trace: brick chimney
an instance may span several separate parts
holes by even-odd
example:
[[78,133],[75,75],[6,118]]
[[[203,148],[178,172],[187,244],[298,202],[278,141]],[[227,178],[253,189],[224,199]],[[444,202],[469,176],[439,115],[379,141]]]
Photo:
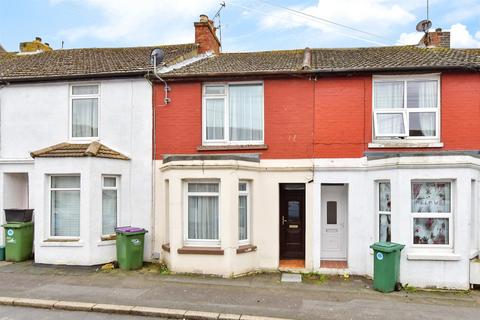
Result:
[[42,52],[51,51],[53,50],[49,45],[48,43],[42,43],[42,39],[40,37],[36,37],[35,40],[27,42],[21,42],[19,46],[20,52],[24,53],[26,52],[30,53],[37,52]]
[[220,52],[221,43],[220,42],[216,35],[216,29],[212,20],[209,19],[207,15],[200,15],[200,21],[194,23],[195,29],[195,41],[199,46],[198,53],[204,53],[212,50],[215,54],[219,54]]
[[425,34],[422,38],[419,43],[419,46],[431,47],[450,48],[450,32],[448,31],[442,31],[442,29],[441,28],[437,28],[434,32],[429,32]]

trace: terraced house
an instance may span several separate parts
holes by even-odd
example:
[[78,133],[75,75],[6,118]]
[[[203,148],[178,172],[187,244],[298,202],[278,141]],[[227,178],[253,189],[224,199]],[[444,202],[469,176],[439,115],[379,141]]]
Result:
[[[466,288],[470,285],[469,271],[471,259],[479,254],[479,222],[478,198],[480,131],[480,59],[476,51],[449,49],[449,32],[435,30],[418,45],[387,47],[340,49],[308,49],[281,51],[216,54],[178,69],[164,68],[159,70],[171,89],[169,105],[164,104],[164,83],[156,82],[154,90],[155,144],[155,249],[175,272],[193,272],[231,276],[258,270],[292,269],[330,273],[372,275],[373,256],[369,245],[378,240],[398,242],[407,245],[402,252],[400,282],[416,286]],[[212,26],[210,43],[218,43]]]

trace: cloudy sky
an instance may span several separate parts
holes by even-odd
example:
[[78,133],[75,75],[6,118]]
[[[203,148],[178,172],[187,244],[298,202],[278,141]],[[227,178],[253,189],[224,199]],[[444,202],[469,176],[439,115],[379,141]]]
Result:
[[[426,18],[426,0],[225,0],[226,5],[221,14],[223,51],[243,51],[317,47],[347,47],[410,44],[416,43],[421,36],[415,29],[416,22]],[[220,7],[220,0],[0,0],[0,42],[8,51],[18,50],[18,43],[40,36],[55,48],[60,48],[63,40],[65,48],[92,47],[113,47],[194,42],[193,24],[198,18],[199,14],[204,13],[212,17]],[[433,22],[433,28],[439,27],[452,31],[452,47],[480,47],[480,0],[430,0],[430,18]]]

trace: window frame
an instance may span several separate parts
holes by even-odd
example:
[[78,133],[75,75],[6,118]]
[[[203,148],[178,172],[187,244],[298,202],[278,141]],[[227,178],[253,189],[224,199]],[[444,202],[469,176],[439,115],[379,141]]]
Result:
[[389,183],[390,185],[390,192],[391,202],[392,200],[392,184],[390,180],[386,179],[384,180],[377,180],[376,183],[376,195],[375,199],[376,199],[375,203],[376,209],[376,229],[375,227],[376,233],[376,237],[377,241],[380,241],[380,216],[383,215],[389,215],[390,217],[390,227],[391,237],[390,242],[394,241],[393,240],[393,231],[392,227],[393,223],[392,218],[392,211],[393,207],[391,203],[390,211],[381,211],[380,208],[380,184],[383,183]]
[[[112,234],[103,234],[103,191],[106,190],[115,190],[117,195],[117,199],[116,222],[117,227],[120,215],[120,186],[119,188],[120,180],[120,175],[102,175],[101,180],[102,178],[101,187],[102,195],[101,199],[102,203],[101,208],[102,206],[102,222],[100,225],[100,232],[102,237],[111,236],[115,235],[117,233],[113,232]],[[105,184],[105,178],[114,178],[115,180],[115,187],[106,187]]]
[[[48,215],[48,225],[46,226],[48,229],[47,235],[47,239],[62,240],[80,240],[82,233],[81,219],[82,207],[82,180],[80,174],[49,174],[47,179],[48,187],[47,201],[48,211],[47,209]],[[57,236],[53,235],[52,224],[53,219],[52,216],[52,191],[79,191],[80,196],[79,215],[79,236]],[[52,188],[52,177],[79,177],[80,181],[80,186],[77,188]]]
[[[202,145],[207,146],[226,146],[230,145],[234,146],[243,145],[263,145],[265,140],[265,90],[264,81],[233,81],[231,82],[207,82],[202,84]],[[240,141],[230,141],[230,123],[229,114],[230,110],[229,105],[229,85],[262,85],[262,140]],[[224,106],[224,139],[220,140],[207,140],[206,111],[206,101],[210,99],[218,99],[223,98],[225,103]],[[207,94],[205,89],[209,86],[224,86],[224,94]]]
[[[221,184],[220,180],[210,179],[196,179],[190,180],[191,179],[184,181],[183,186],[184,184],[183,211],[184,211],[183,234],[184,246],[215,247],[221,247],[221,211],[222,207],[221,202]],[[190,195],[203,196],[210,196],[215,195],[218,199],[218,239],[189,239],[188,234],[189,234],[188,207],[188,199]],[[189,184],[218,184],[218,192],[189,192],[188,189]]]
[[[247,211],[247,223],[246,221],[247,229],[247,238],[242,240],[240,238],[240,230],[238,230],[238,244],[241,245],[246,245],[251,244],[251,198],[250,185],[250,181],[244,180],[239,180],[238,186],[241,184],[246,184],[246,189],[245,191],[241,191],[237,187],[238,193],[238,202],[240,198],[240,196],[246,196],[247,200],[246,199]],[[239,207],[239,202],[238,205]],[[239,214],[239,209],[238,212]],[[239,225],[238,228],[240,227]]]
[[[448,179],[414,179],[410,181],[409,200],[410,224],[410,242],[412,248],[437,249],[453,249],[454,245],[454,235],[453,231],[454,225],[454,209],[455,201],[454,197],[455,191],[455,185],[454,180]],[[450,212],[426,212],[424,213],[412,212],[412,200],[413,184],[416,183],[446,183],[450,184]],[[448,229],[448,236],[449,242],[447,245],[439,244],[414,244],[414,218],[444,218],[448,219],[449,226]]]
[[[396,141],[396,142],[404,140],[413,141],[419,141],[424,142],[428,141],[439,142],[441,137],[441,73],[436,73],[434,74],[412,75],[374,75],[372,79],[372,135],[374,142]],[[408,98],[408,82],[414,82],[417,81],[437,81],[437,108],[408,108],[407,102]],[[403,108],[376,109],[375,102],[375,96],[376,92],[375,87],[375,83],[388,82],[393,82],[395,81],[401,81],[404,85]],[[410,136],[409,117],[410,113],[435,113],[435,136]],[[378,130],[378,114],[386,114],[389,113],[400,113],[403,115],[405,134],[377,134]]]
[[[79,141],[91,141],[100,139],[100,134],[101,112],[101,83],[97,82],[87,83],[70,83],[69,86],[69,126],[68,130],[69,134],[69,140],[78,142]],[[97,136],[89,137],[73,137],[73,100],[94,99],[95,97],[97,100]],[[73,95],[73,87],[86,87],[89,86],[98,86],[98,94],[89,94]]]

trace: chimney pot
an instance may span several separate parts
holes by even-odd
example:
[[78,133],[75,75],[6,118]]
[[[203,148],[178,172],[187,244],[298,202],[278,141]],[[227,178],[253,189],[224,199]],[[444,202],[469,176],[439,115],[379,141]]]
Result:
[[442,32],[442,28],[436,28],[435,31],[438,32]]
[[38,35],[35,39],[35,41],[42,42],[42,41],[41,37],[38,37]]
[[207,15],[203,14],[199,16],[201,17],[200,18],[199,21],[202,22],[208,22],[210,21]]

